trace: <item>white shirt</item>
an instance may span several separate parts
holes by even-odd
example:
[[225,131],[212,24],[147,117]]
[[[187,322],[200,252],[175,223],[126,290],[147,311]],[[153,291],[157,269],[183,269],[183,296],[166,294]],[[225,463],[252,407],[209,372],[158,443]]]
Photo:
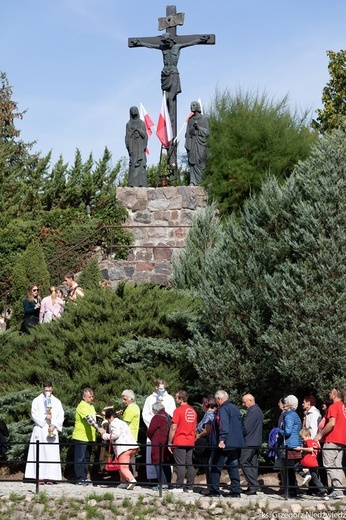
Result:
[[320,411],[314,406],[313,406],[306,412],[305,419],[305,427],[309,429],[311,432],[311,437],[313,438],[317,435],[318,431],[318,425],[322,417]]
[[[142,415],[143,421],[148,428],[151,420],[154,415],[152,411],[152,405],[160,400],[158,398],[158,394],[155,390],[151,395],[147,397],[143,408]],[[173,416],[174,411],[176,407],[174,399],[171,395],[165,391],[160,401],[163,405],[168,415]]]

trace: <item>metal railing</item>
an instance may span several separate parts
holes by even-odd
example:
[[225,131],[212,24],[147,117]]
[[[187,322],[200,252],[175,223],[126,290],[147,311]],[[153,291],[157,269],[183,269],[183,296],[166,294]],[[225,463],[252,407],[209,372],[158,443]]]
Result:
[[[77,249],[91,238],[100,234],[105,230],[114,229],[141,229],[139,228],[148,229],[152,228],[159,229],[161,228],[166,229],[173,229],[177,228],[182,229],[190,229],[191,225],[127,225],[104,225],[85,237],[80,241],[69,248],[49,262],[47,263],[47,267],[51,266],[59,262],[64,257]],[[113,243],[112,238],[109,246],[110,254],[113,249],[154,249],[180,249],[185,247],[183,246],[175,246],[160,244],[162,245],[143,245],[121,244]],[[0,301],[4,300],[4,306],[6,309],[11,289],[9,289],[0,294]],[[91,252],[97,246],[94,244],[90,247],[89,252]],[[64,275],[60,273],[62,277]]]
[[[289,472],[295,470],[289,462],[289,453],[293,450],[285,449],[285,457],[281,459],[283,464],[281,469],[274,469],[273,464],[259,464],[260,473],[267,472],[283,472],[284,480],[281,484],[260,484],[259,491],[267,492],[273,489],[278,488],[283,489],[283,498],[288,499],[293,487],[296,494],[298,487],[289,485]],[[35,460],[0,460],[1,465],[11,467],[25,464],[35,464],[35,478],[29,480],[35,484],[35,492],[38,493],[40,488],[40,464],[60,464],[65,466],[65,469],[74,465],[74,460],[61,460],[51,461],[41,460],[41,452],[40,447],[50,445],[50,442],[43,443],[37,440],[35,443],[28,443],[36,446],[36,456]],[[162,454],[164,450],[169,445],[158,444],[151,444],[151,447],[159,447],[159,462],[158,466],[159,472],[157,482],[153,483],[146,480],[138,480],[137,485],[150,487],[157,486],[161,498],[164,488],[162,476],[165,468],[175,466],[179,466],[172,460],[163,460]],[[113,486],[118,483],[113,480],[105,481],[101,473],[105,460],[94,460],[89,465],[98,468],[100,478],[93,478],[92,484],[97,485],[106,485]],[[193,462],[192,466],[196,469],[205,469],[209,464],[209,457],[204,456],[202,461]],[[332,470],[339,469],[346,473],[346,466],[338,467],[340,468],[320,466],[312,468],[316,470]],[[270,447],[263,447],[259,449],[259,454],[265,456],[274,449]],[[205,484],[199,484],[194,486],[207,491],[213,486],[209,481]],[[152,463],[140,462],[137,458],[136,465],[139,469],[150,465],[154,466]],[[136,444],[134,445],[126,444],[126,446],[131,446],[142,449],[144,453],[147,444]],[[57,483],[76,483],[76,479],[68,478]],[[71,442],[65,443],[59,442],[60,447],[71,447],[75,445]],[[93,443],[95,450],[105,446],[105,443]],[[220,482],[217,487],[224,488],[229,488],[228,484]],[[0,475],[0,481],[9,481],[13,482],[13,478],[8,479]],[[334,490],[344,492],[346,487],[342,485]],[[214,450],[220,449],[215,447],[207,447],[210,453]],[[176,485],[169,482],[169,487],[173,490]],[[335,448],[324,448],[322,450],[335,451]],[[23,445],[23,443],[10,443],[13,445]],[[227,471],[227,460],[223,468]],[[209,466],[209,471],[212,471],[214,466]],[[118,463],[129,466],[129,463]],[[190,449],[195,447],[185,446]],[[220,490],[220,496],[224,495]],[[104,451],[107,457],[108,452]],[[28,446],[27,442],[24,446]]]

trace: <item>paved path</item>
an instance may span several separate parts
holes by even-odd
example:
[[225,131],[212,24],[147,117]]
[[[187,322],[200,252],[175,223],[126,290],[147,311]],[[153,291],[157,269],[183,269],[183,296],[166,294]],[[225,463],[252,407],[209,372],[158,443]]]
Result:
[[[159,498],[159,491],[154,491],[149,487],[144,487],[138,486],[130,491],[107,485],[99,485],[81,486],[66,482],[63,482],[58,484],[39,486],[39,492],[45,492],[48,496],[57,498],[65,496],[69,498],[86,497],[95,494],[113,493],[115,498],[123,499],[126,496],[130,498],[136,499],[140,496],[155,497]],[[298,503],[306,508],[320,504],[332,505],[339,504],[346,507],[346,495],[340,500],[330,500],[325,502],[316,497],[311,497],[307,495],[301,495],[296,499],[292,499],[286,500],[276,494],[264,493],[260,492],[255,496],[249,497],[242,494],[240,499],[227,497],[213,498],[211,500],[216,501],[230,501],[239,502],[245,505],[250,502],[269,502],[272,507],[284,507],[284,504],[290,505],[294,503]],[[7,497],[12,493],[24,496],[34,496],[36,491],[36,485],[31,483],[24,483],[20,481],[0,481],[0,498]],[[183,493],[175,494],[176,498],[185,502],[190,503],[204,498],[199,492],[192,493]],[[168,492],[163,491],[163,497]],[[206,500],[210,500],[208,496]]]

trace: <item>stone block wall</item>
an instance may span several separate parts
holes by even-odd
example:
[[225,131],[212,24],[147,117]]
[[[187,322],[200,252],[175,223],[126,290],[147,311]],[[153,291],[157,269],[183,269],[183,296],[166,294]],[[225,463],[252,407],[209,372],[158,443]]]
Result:
[[204,188],[193,186],[181,186],[179,187],[145,188],[117,188],[117,198],[126,208],[128,212],[128,217],[124,225],[134,238],[128,259],[116,261],[111,258],[101,261],[100,266],[103,278],[108,279],[114,288],[120,281],[130,280],[136,283],[146,282],[169,286],[172,272],[172,259],[185,245],[185,240],[188,230],[192,225],[194,214],[207,205],[207,197]]

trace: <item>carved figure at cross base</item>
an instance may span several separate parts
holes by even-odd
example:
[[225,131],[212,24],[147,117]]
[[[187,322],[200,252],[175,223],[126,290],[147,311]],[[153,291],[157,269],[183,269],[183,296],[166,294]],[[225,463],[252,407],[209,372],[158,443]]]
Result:
[[147,143],[148,139],[145,124],[140,118],[138,108],[134,106],[130,108],[130,118],[126,126],[125,144],[129,154],[129,170],[128,187],[147,187],[147,174],[146,167],[147,163],[146,152]]
[[185,137],[185,147],[188,155],[189,175],[190,175],[189,184],[193,186],[199,185],[201,183],[206,164],[207,146],[207,138],[209,135],[209,126],[207,118],[201,112],[201,107],[199,101],[193,101],[191,104],[191,111],[192,115],[188,119]]
[[166,6],[166,18],[159,18],[159,24],[158,29],[167,31],[163,35],[152,37],[128,38],[128,47],[146,47],[161,50],[163,57],[164,66],[161,73],[161,89],[167,93],[167,103],[172,125],[173,135],[173,140],[170,148],[168,151],[168,163],[172,169],[176,169],[177,159],[177,144],[176,140],[177,134],[177,95],[181,92],[181,88],[179,72],[177,67],[181,49],[187,47],[202,44],[215,44],[215,35],[177,35],[176,31],[177,25],[183,25],[184,19],[184,13],[176,13],[176,6]]

